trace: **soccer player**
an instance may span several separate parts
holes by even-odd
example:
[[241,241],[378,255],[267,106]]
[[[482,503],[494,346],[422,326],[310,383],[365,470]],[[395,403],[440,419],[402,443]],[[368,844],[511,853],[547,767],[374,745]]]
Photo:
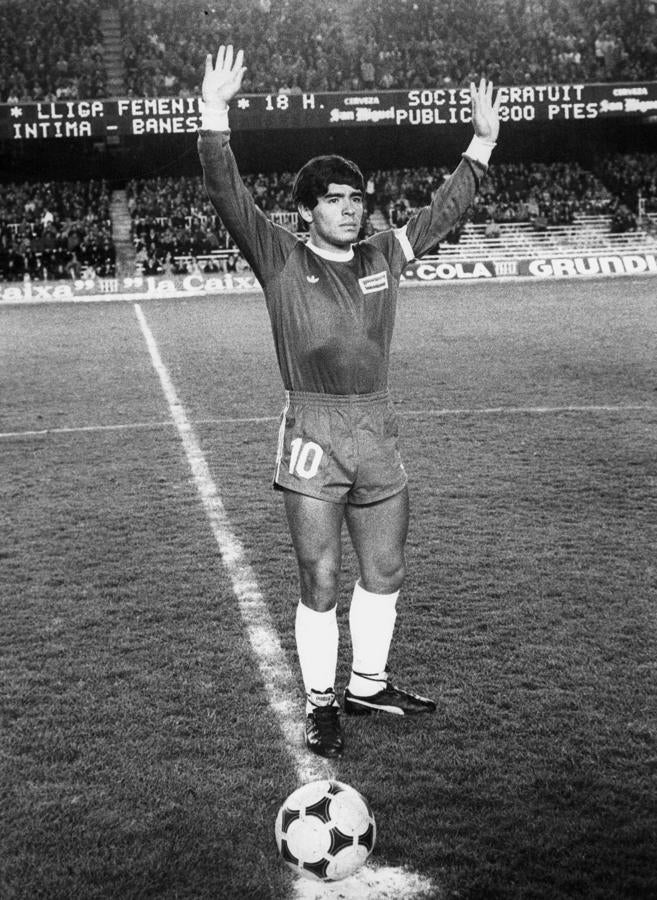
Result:
[[394,685],[386,668],[396,617],[396,604],[405,574],[404,550],[409,516],[407,477],[399,452],[396,416],[388,392],[389,348],[394,324],[399,280],[406,263],[432,250],[462,217],[474,198],[499,132],[499,94],[494,103],[492,83],[470,85],[474,137],[454,172],[437,191],[431,204],[417,212],[403,228],[387,230],[358,242],[366,195],[362,174],[356,164],[339,156],[317,156],[300,169],[293,187],[293,198],[310,234],[307,242],[271,222],[256,205],[240,177],[230,145],[228,104],[240,89],[244,72],[243,53],[221,45],[215,61],[208,55],[202,87],[202,120],[198,143],[206,188],[214,207],[263,287],[286,397],[279,436],[274,485],[283,492],[287,518],[300,574],[301,598],[296,611],[295,633],[306,700],[305,739],[308,749],[324,757],[338,757],[343,753],[344,737],[335,687],[338,652],[337,598],[341,556],[341,530],[345,521],[359,564],[360,576],[354,588],[348,617],[353,651],[352,671],[343,699],[346,715],[363,716],[379,711],[399,715],[434,712],[435,702]]

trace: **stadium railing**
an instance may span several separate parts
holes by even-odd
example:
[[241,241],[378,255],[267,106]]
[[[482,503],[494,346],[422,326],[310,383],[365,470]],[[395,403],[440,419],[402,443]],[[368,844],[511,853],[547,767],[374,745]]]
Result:
[[657,238],[644,229],[615,234],[610,232],[611,217],[603,215],[578,215],[572,225],[547,226],[545,230],[538,231],[529,223],[495,223],[500,236],[487,237],[485,233],[486,225],[467,223],[457,244],[446,243],[440,245],[439,252],[426,258],[448,261],[470,261],[479,259],[536,258],[547,256],[568,256],[609,251],[626,253],[654,251],[657,246]]
[[225,272],[241,258],[240,251],[236,249],[216,250],[206,254],[195,255],[187,254],[174,256],[174,261],[177,267],[181,268],[185,268],[189,271],[198,267],[202,271],[209,265],[216,266],[216,271],[221,272]]

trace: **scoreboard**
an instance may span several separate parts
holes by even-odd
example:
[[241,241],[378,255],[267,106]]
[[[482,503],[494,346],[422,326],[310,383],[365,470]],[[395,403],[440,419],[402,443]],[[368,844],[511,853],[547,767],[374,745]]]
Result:
[[[230,121],[232,130],[297,129],[375,126],[410,127],[434,126],[447,127],[470,122],[470,97],[468,87],[440,87],[403,91],[377,91],[353,93],[285,93],[261,95],[247,94],[237,96],[231,107]],[[160,97],[151,99],[129,98],[0,104],[0,139],[21,141],[81,137],[105,138],[115,135],[160,135],[196,133],[201,121],[198,97]],[[657,82],[589,84],[579,83],[512,86],[500,86],[501,99],[500,114],[501,122],[588,121],[619,116],[641,117],[657,122]]]

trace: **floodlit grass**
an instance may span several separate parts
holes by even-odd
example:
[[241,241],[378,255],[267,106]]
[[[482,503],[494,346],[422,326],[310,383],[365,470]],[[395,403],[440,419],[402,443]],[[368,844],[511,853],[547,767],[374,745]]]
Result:
[[[403,291],[391,373],[412,497],[409,569],[391,662],[396,677],[439,698],[438,715],[417,721],[346,719],[348,754],[333,768],[337,777],[358,787],[372,803],[380,831],[375,860],[419,872],[436,886],[431,896],[463,900],[592,898],[648,900],[657,896],[657,453],[657,314],[654,279],[416,289]],[[1,383],[0,592],[2,607],[2,832],[0,896],[8,898],[291,898],[291,878],[275,857],[273,822],[279,803],[296,785],[295,765],[267,702],[240,615],[174,428],[130,303],[0,308]],[[281,394],[266,314],[259,297],[142,303],[142,308],[204,453],[236,533],[244,545],[292,665],[296,667],[292,626],[297,597],[296,573],[279,497],[270,488]],[[348,667],[347,600],[357,570],[345,542],[340,688]]]

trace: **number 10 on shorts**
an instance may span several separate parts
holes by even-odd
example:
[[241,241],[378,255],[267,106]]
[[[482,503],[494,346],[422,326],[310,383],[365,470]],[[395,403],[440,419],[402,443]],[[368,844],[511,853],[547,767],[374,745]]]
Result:
[[311,479],[317,474],[323,455],[323,449],[316,443],[312,441],[304,442],[302,438],[296,438],[291,441],[291,454],[289,468],[289,472],[305,479]]

